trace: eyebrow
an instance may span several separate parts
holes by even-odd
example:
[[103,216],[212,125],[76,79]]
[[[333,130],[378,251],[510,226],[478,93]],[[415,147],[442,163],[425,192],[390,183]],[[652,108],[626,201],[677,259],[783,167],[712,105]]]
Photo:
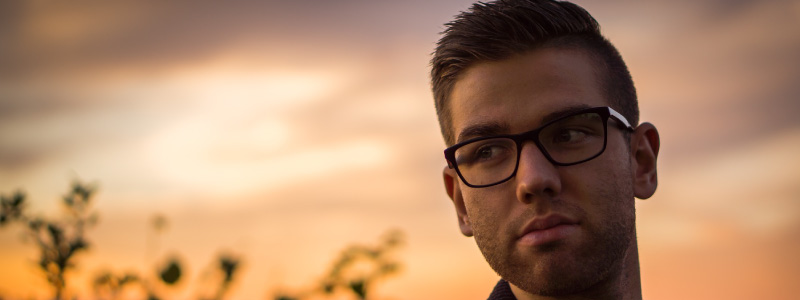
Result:
[[[507,123],[493,122],[485,122],[468,126],[460,132],[455,142],[458,143],[474,138],[505,134],[509,134],[510,127]],[[544,124],[548,122],[570,114],[583,109],[591,108],[591,106],[584,104],[578,104],[574,105],[571,105],[549,113],[542,118],[539,124]]]
[[469,139],[487,136],[497,135],[505,133],[508,133],[510,127],[506,124],[495,122],[488,122],[486,123],[480,123],[468,126],[460,132],[457,138],[456,143],[458,143]]

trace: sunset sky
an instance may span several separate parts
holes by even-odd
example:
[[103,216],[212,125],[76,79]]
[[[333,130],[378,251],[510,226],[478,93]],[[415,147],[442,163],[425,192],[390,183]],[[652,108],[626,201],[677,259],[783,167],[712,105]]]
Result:
[[[415,1],[299,1],[230,2],[195,1],[182,3],[157,1],[85,2],[3,1],[0,9],[0,195],[25,190],[34,214],[57,217],[60,197],[74,178],[99,184],[95,207],[101,222],[88,233],[92,249],[76,257],[79,266],[71,273],[70,290],[88,296],[89,281],[100,270],[148,272],[167,256],[177,253],[189,268],[186,292],[176,297],[185,300],[194,296],[192,289],[218,253],[235,253],[245,264],[230,299],[268,299],[275,291],[304,289],[323,276],[341,249],[353,243],[374,244],[387,230],[398,229],[406,234],[406,244],[397,254],[403,271],[375,286],[376,299],[485,299],[498,278],[486,263],[472,240],[459,234],[454,210],[442,186],[443,149],[429,84],[429,58],[444,23],[471,4],[470,0]],[[642,120],[655,124],[661,135],[658,192],[649,200],[637,200],[637,223],[644,298],[649,299],[793,299],[800,295],[800,141],[800,1],[791,0],[575,1],[594,15],[627,62],[638,90]],[[22,240],[20,228],[0,228],[0,296],[15,299],[50,295],[35,263],[35,246]],[[147,254],[148,232],[153,215],[164,215],[170,224],[158,240],[154,258]]]

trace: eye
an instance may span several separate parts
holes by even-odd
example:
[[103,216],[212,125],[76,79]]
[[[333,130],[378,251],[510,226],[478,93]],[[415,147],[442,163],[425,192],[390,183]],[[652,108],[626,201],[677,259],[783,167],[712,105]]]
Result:
[[477,150],[474,156],[476,160],[489,160],[497,156],[507,149],[498,145],[489,144],[491,145],[485,145],[477,149]]
[[558,143],[574,143],[579,142],[587,138],[587,133],[584,131],[572,128],[565,128],[557,133],[553,138],[553,142]]
[[460,148],[456,152],[456,158],[457,164],[463,166],[475,164],[479,164],[485,166],[492,164],[501,162],[514,155],[515,148],[514,141],[509,139],[489,139],[468,144]]

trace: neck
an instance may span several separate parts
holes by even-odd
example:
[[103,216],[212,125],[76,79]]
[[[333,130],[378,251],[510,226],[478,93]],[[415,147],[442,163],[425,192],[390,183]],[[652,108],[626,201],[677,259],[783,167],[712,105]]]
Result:
[[532,294],[520,289],[514,285],[510,284],[511,289],[513,293],[518,300],[558,300],[599,299],[640,300],[642,299],[638,252],[638,246],[635,237],[623,258],[623,265],[619,271],[614,272],[606,279],[593,286],[588,289],[576,294],[559,296],[544,296]]

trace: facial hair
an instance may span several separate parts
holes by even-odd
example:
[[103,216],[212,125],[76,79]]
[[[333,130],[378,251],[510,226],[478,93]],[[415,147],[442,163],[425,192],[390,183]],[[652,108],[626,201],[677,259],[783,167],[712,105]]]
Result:
[[[635,208],[633,203],[632,184],[611,174],[604,174],[606,178],[592,194],[592,198],[583,201],[601,201],[607,205],[598,205],[593,218],[587,218],[587,212],[577,203],[562,200],[558,197],[537,199],[533,201],[548,201],[552,211],[571,215],[581,220],[582,239],[576,244],[563,243],[559,241],[531,249],[520,250],[517,246],[518,230],[533,218],[535,204],[529,205],[531,209],[509,223],[510,226],[498,231],[496,221],[502,217],[479,211],[469,212],[476,242],[490,266],[504,279],[521,289],[533,294],[551,296],[578,294],[607,281],[611,277],[622,272],[626,251],[635,240]],[[480,199],[477,201],[487,201],[492,199]]]

